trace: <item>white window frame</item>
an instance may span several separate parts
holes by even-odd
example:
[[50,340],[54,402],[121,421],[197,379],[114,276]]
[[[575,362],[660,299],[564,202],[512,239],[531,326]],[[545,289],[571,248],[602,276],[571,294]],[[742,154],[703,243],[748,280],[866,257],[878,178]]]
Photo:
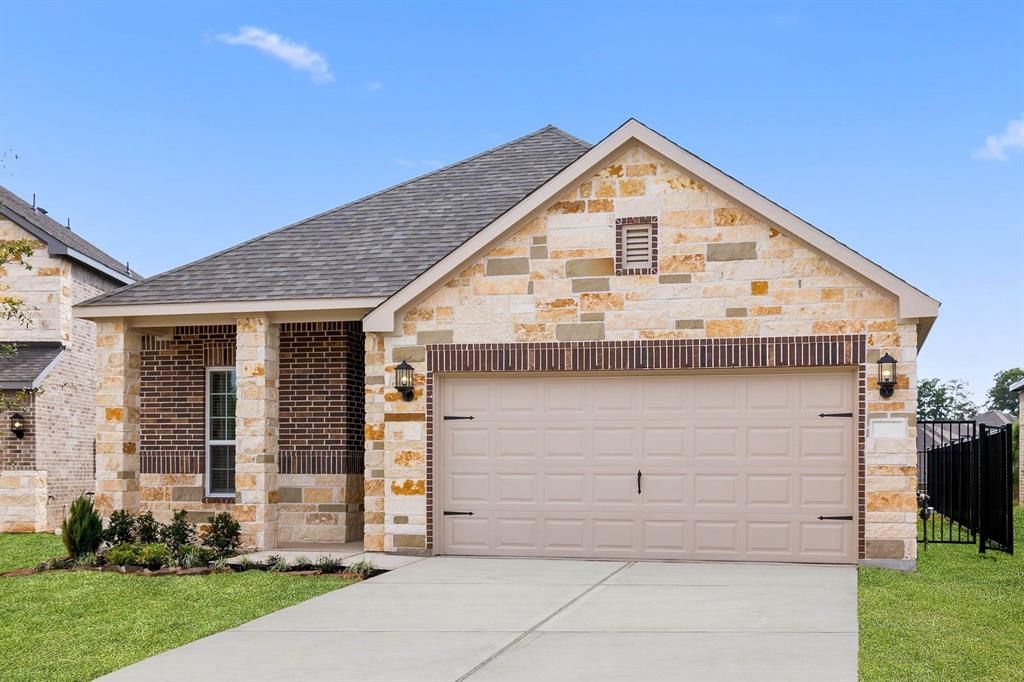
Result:
[[211,376],[213,372],[224,372],[228,371],[236,373],[236,407],[237,405],[237,376],[236,367],[232,366],[224,367],[207,367],[205,373],[204,402],[204,437],[205,461],[204,492],[207,497],[233,499],[236,493],[215,493],[211,491],[210,486],[212,480],[210,454],[211,446],[234,446],[237,452],[236,439],[228,440],[210,440],[210,398]]

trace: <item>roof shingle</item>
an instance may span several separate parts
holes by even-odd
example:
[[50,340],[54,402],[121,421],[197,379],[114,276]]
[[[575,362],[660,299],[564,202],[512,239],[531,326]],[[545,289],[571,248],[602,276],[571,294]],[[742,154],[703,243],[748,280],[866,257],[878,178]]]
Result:
[[533,133],[470,158],[243,243],[223,251],[89,301],[82,305],[107,305],[388,296],[404,286],[590,149],[588,144],[550,125]]

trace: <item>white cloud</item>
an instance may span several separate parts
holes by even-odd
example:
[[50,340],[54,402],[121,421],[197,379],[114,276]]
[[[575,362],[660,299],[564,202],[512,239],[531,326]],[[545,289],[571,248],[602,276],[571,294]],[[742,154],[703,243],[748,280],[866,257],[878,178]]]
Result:
[[398,165],[409,168],[427,168],[434,169],[442,167],[444,165],[441,161],[432,159],[426,160],[421,160],[417,161],[399,157],[394,160]]
[[371,92],[376,92],[382,90],[384,86],[384,84],[380,82],[369,82],[364,85],[366,89]]
[[1015,151],[1024,150],[1024,114],[1018,119],[1011,120],[1003,133],[987,136],[983,147],[977,149],[974,153],[975,158],[993,160],[1008,160],[1008,151]]
[[269,32],[261,28],[244,26],[235,34],[221,34],[216,37],[219,41],[229,45],[240,45],[252,47],[286,63],[295,70],[308,72],[314,82],[320,84],[334,81],[326,56],[274,33]]

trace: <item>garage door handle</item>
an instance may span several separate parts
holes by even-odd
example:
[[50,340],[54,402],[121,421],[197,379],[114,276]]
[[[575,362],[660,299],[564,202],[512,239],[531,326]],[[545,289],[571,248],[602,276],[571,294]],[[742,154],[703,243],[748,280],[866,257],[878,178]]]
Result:
[[472,512],[448,511],[444,511],[443,514],[445,516],[470,516],[475,514]]
[[637,475],[637,492],[638,494],[642,494],[642,487],[641,483],[642,479],[642,473],[639,469]]
[[853,515],[841,515],[839,516],[819,516],[817,520],[853,520]]
[[817,416],[820,418],[837,417],[853,417],[853,412],[844,412],[842,413],[821,413]]

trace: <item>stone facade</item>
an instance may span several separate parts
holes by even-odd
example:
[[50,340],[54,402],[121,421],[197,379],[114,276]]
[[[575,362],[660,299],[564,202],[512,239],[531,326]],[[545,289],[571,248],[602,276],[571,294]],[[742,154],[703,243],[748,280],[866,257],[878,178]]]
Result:
[[[916,558],[915,438],[917,326],[898,322],[896,300],[751,214],[638,145],[563,196],[556,203],[408,312],[397,335],[366,334],[366,400],[365,547],[372,550],[428,552],[428,442],[426,360],[428,347],[443,344],[590,342],[863,335],[866,342],[866,385],[863,498],[864,558],[911,564]],[[615,275],[616,220],[657,217],[658,262],[656,274]],[[873,363],[886,351],[899,360],[899,383],[892,399],[879,399]],[[393,388],[394,366],[405,359],[416,367],[416,392],[412,402],[403,402]],[[870,422],[877,417],[904,418],[906,431],[898,437],[871,437]]]
[[[0,286],[5,294],[23,300],[29,321],[26,325],[17,320],[0,320],[0,341],[59,341],[66,347],[59,359],[42,380],[37,394],[24,398],[15,411],[25,416],[26,431],[24,439],[16,440],[5,428],[0,444],[3,449],[0,470],[37,471],[27,494],[36,496],[43,510],[35,515],[37,532],[59,526],[67,508],[75,497],[94,489],[94,480],[96,324],[90,321],[72,318],[73,305],[120,286],[117,282],[68,259],[48,256],[45,244],[35,242],[34,254],[27,260],[30,270],[10,263],[3,270]],[[31,239],[29,234],[10,221],[0,218],[0,240]],[[0,416],[6,423],[10,416],[9,412]],[[40,477],[43,493],[38,496]]]
[[[158,520],[167,521],[174,510],[185,510],[193,522],[202,523],[212,514],[228,510],[242,522],[247,544],[264,547],[293,543],[339,543],[362,538],[363,402],[362,398],[363,342],[359,322],[268,324],[264,318],[245,318],[237,325],[206,325],[142,330],[139,344],[139,511],[152,511]],[[235,367],[239,379],[236,442],[236,498],[205,496],[205,371],[211,367]],[[102,411],[98,417],[107,423],[109,413]]]
[[46,529],[48,524],[47,515],[47,472],[30,470],[0,470],[0,533],[31,532],[38,532]]

